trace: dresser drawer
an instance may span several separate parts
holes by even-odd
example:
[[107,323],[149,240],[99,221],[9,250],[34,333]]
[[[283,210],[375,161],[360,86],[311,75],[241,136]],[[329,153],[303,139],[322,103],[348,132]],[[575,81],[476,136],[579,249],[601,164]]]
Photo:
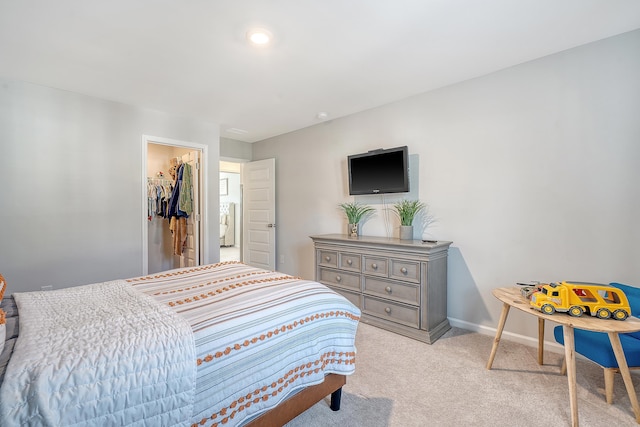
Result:
[[333,251],[321,250],[317,252],[318,260],[318,264],[322,266],[338,268],[338,251]]
[[364,256],[364,263],[363,272],[366,274],[379,276],[384,277],[388,277],[388,260],[385,258],[374,257],[368,256]]
[[352,292],[341,288],[334,287],[330,287],[332,290],[342,295],[354,305],[358,307],[359,308],[363,307],[362,306],[361,300],[362,298],[361,294],[356,291]]
[[405,281],[409,281],[415,283],[420,283],[420,262],[407,261],[392,259],[390,261],[391,265],[389,278]]
[[364,293],[396,301],[419,306],[420,302],[420,286],[407,283],[402,283],[387,281],[365,276],[364,281]]
[[339,268],[341,269],[355,271],[359,273],[361,270],[361,259],[360,255],[356,254],[347,253],[339,252]]
[[402,305],[397,303],[364,295],[363,300],[363,306],[362,311],[367,314],[398,323],[416,328],[419,328],[419,308],[415,307]]
[[320,281],[323,283],[336,286],[341,287],[351,288],[357,291],[360,291],[360,275],[356,273],[349,273],[349,272],[320,268]]

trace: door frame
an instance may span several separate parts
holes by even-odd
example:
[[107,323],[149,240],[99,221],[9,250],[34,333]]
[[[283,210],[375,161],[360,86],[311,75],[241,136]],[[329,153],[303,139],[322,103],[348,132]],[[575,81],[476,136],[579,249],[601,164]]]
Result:
[[[247,159],[228,157],[220,157],[218,162],[219,166],[218,174],[224,173],[238,173],[240,180],[240,201],[238,210],[239,214],[239,220],[237,224],[237,238],[239,250],[239,261],[243,263],[243,214],[244,198],[242,180],[242,164],[252,161]],[[223,170],[222,163],[231,163],[239,165],[237,172],[235,171]],[[218,197],[219,207],[221,202],[221,196],[219,193]]]
[[147,167],[148,145],[149,143],[161,145],[173,146],[195,150],[199,150],[201,154],[200,169],[201,173],[200,200],[201,213],[200,248],[200,264],[209,259],[209,237],[208,212],[208,146],[203,144],[147,135],[142,135],[142,173],[141,188],[142,214],[142,275],[148,275],[148,258],[149,254],[148,241],[148,221],[146,212],[148,208],[147,193]]

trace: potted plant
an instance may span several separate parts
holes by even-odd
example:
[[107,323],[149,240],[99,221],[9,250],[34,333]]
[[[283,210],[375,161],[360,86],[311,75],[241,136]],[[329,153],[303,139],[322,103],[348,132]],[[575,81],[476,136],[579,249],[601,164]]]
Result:
[[359,224],[362,219],[374,212],[374,209],[371,207],[366,205],[362,205],[356,202],[341,203],[339,206],[344,212],[347,217],[348,221],[348,232],[349,236],[353,237],[357,237],[359,234]]
[[425,209],[426,205],[418,200],[406,200],[404,199],[394,204],[394,209],[400,220],[400,239],[405,240],[413,240],[413,222],[416,215]]

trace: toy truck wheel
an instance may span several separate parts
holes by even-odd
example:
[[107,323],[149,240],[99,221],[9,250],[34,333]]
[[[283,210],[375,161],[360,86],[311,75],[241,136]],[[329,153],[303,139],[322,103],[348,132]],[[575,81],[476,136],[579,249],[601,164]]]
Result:
[[628,313],[624,310],[620,309],[613,311],[613,318],[617,320],[626,320],[627,316],[628,318]]
[[576,317],[580,317],[584,313],[584,309],[580,306],[572,306],[571,308],[570,306],[569,313],[570,315]]
[[601,319],[607,319],[611,317],[611,313],[608,309],[604,308],[599,308],[595,316]]
[[554,306],[550,304],[545,304],[541,307],[541,311],[546,314],[550,315],[555,313],[555,311],[556,311]]

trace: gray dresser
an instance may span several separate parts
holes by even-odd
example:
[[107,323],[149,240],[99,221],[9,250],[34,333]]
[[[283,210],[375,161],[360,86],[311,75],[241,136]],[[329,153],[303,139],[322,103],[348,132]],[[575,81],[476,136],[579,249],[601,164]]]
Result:
[[431,344],[450,328],[447,316],[447,264],[448,248],[452,242],[444,241],[425,243],[419,240],[402,240],[391,238],[360,236],[354,238],[338,234],[311,236],[314,243],[316,255],[316,280],[342,294],[362,311],[361,321]]

